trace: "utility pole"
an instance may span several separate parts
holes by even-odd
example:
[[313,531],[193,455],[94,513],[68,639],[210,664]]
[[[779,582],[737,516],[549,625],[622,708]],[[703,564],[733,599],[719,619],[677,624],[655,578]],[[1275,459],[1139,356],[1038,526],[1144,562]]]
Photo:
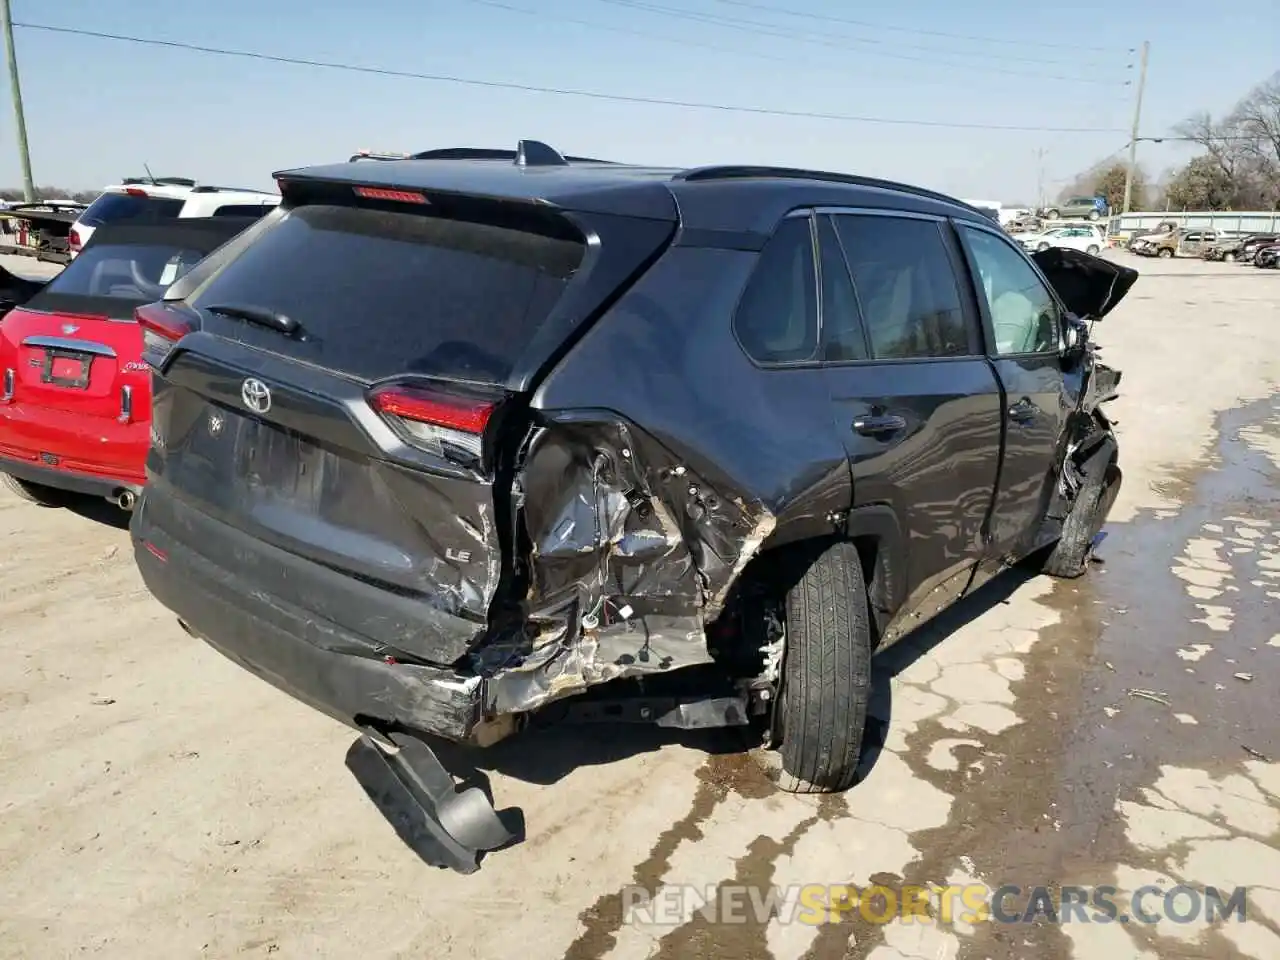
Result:
[[1130,211],[1133,181],[1136,167],[1136,148],[1138,139],[1142,104],[1148,63],[1149,41],[1144,41],[1141,48],[1140,68],[1131,133],[1124,191],[1122,213],[1126,214]]
[[21,162],[25,200],[30,203],[37,199],[32,174],[18,70],[16,59],[10,0],[0,0],[0,17],[2,23],[6,53],[8,62],[12,100],[15,119],[16,138]]
[[1047,152],[1045,148],[1041,147],[1036,150],[1037,164],[1037,212],[1043,208],[1046,203],[1044,181],[1044,158]]

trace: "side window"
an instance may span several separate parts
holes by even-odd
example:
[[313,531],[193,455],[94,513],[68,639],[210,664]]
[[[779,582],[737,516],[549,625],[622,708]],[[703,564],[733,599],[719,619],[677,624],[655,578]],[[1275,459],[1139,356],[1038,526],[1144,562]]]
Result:
[[1055,352],[1059,349],[1061,318],[1057,303],[1035,271],[1018,252],[989,232],[962,226],[975,261],[981,288],[992,320],[996,353],[1002,355]]
[[809,218],[789,218],[783,221],[761,251],[753,273],[748,281],[734,317],[734,329],[743,348],[755,361],[763,364],[797,362],[812,359],[817,351],[817,297],[816,272],[810,222]]
[[843,362],[868,359],[869,353],[859,307],[848,268],[833,226],[829,217],[823,216],[818,219],[818,234],[820,254],[822,334],[823,340],[823,360],[830,362]]
[[929,358],[967,356],[973,352],[953,269],[937,222],[912,218],[845,214],[835,216],[836,228],[846,257],[869,336],[874,359]]

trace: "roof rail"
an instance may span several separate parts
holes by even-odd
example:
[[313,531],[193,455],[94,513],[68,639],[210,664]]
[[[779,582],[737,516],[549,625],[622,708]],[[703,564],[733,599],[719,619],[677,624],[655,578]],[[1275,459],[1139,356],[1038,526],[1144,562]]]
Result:
[[815,180],[903,192],[930,199],[951,203],[972,210],[976,209],[966,202],[939,192],[898,182],[862,176],[799,168],[741,165],[720,165],[687,169],[677,174],[672,179],[693,182],[736,179],[761,179],[770,178]]
[[121,182],[126,185],[135,184],[143,184],[177,186],[195,187],[197,182],[193,179],[178,177],[158,177],[147,176],[143,177],[125,177]]
[[561,166],[570,163],[614,163],[606,160],[561,154],[543,142],[531,140],[520,140],[515,150],[492,148],[462,147],[439,148],[413,154],[411,160],[507,160],[521,166]]
[[254,188],[223,186],[202,184],[193,188],[192,193],[208,193],[231,192],[268,195],[269,192]]

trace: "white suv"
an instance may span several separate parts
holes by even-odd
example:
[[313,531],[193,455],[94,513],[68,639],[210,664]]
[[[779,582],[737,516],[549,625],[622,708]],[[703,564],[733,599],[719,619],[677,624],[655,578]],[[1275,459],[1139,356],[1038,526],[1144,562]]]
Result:
[[87,207],[71,228],[68,239],[70,255],[74,258],[87,242],[95,229],[107,223],[128,220],[152,222],[174,218],[198,218],[216,216],[252,216],[265,214],[281,201],[278,194],[255,190],[202,185],[193,180],[173,177],[163,178],[127,178],[120,183],[106,187],[101,195]]
[[1030,252],[1046,250],[1050,247],[1065,247],[1078,250],[1097,256],[1106,245],[1106,236],[1101,227],[1094,224],[1067,224],[1032,234],[1017,234],[1016,239]]

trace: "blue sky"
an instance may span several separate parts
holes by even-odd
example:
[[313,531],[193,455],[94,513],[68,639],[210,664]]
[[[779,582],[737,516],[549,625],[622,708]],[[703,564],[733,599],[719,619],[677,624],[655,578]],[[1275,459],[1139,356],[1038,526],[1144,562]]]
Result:
[[[908,0],[876,4],[811,0],[749,0],[762,6],[863,21],[866,27],[784,15],[723,0],[367,0],[222,0],[215,4],[147,0],[12,0],[15,20],[410,71],[629,95],[834,114],[1011,126],[1103,129],[1095,133],[991,131],[780,117],[595,100],[260,62],[17,28],[16,39],[35,177],[39,183],[91,189],[143,170],[230,184],[269,186],[271,170],[344,158],[359,147],[406,151],[448,145],[512,146],[521,136],[545,140],[565,152],[662,164],[744,162],[810,166],[891,177],[972,198],[1035,200],[1041,149],[1047,191],[1127,142],[1136,78],[1136,46],[1152,41],[1142,135],[1160,135],[1193,110],[1223,111],[1280,66],[1280,33],[1267,3],[1205,3],[1191,0],[1075,0],[1071,2]],[[20,184],[11,111],[0,107],[0,185]],[[1185,147],[1142,144],[1140,157],[1153,174],[1188,157]]]

